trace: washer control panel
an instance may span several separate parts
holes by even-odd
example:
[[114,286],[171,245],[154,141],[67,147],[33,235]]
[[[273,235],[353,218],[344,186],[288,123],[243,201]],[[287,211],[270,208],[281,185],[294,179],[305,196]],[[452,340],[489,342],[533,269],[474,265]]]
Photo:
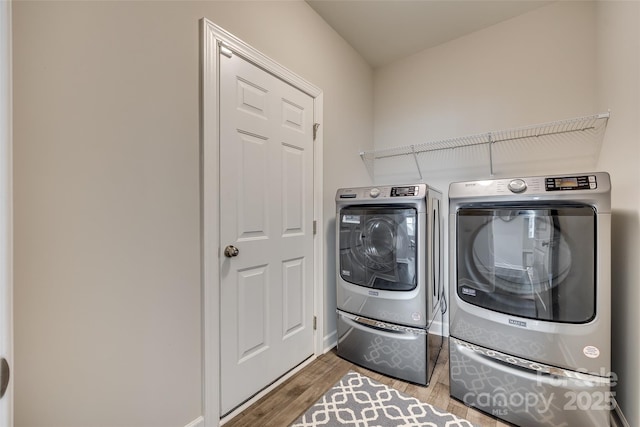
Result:
[[401,187],[392,187],[391,190],[390,196],[393,197],[410,197],[415,196],[419,194],[419,187],[417,186],[405,186]]
[[545,191],[585,190],[592,190],[597,189],[597,181],[595,175],[584,175],[582,176],[554,177],[547,177],[545,180]]
[[394,199],[397,202],[403,199],[424,199],[429,189],[426,184],[418,184],[391,186],[376,186],[368,187],[348,188],[338,189],[336,196],[336,201],[350,202],[361,201],[366,201],[380,203],[384,203],[384,200]]

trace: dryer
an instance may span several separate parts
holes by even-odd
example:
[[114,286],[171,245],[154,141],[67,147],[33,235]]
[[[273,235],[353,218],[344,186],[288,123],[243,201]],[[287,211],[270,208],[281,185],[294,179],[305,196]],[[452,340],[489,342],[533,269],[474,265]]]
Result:
[[610,338],[610,246],[611,232],[610,181],[608,173],[586,173],[555,176],[523,177],[452,183],[449,190],[450,261],[450,394],[464,403],[522,427],[563,426],[603,427],[609,425],[609,412],[613,405]]
[[424,184],[351,188],[339,189],[336,195],[337,273],[338,355],[355,363],[381,373],[419,384],[427,384],[442,344],[442,297],[444,293],[442,248],[443,238],[441,206],[442,193]]

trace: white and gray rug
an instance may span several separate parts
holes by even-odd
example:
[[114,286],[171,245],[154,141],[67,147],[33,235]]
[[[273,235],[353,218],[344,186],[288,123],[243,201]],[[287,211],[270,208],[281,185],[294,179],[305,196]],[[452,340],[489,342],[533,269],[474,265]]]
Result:
[[475,427],[470,422],[400,392],[354,371],[350,371],[319,400],[291,425],[291,427],[335,427],[339,426],[368,427]]

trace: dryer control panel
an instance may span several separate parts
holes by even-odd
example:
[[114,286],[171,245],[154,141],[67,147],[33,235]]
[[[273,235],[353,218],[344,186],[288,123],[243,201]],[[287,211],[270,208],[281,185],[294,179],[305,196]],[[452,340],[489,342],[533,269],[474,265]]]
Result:
[[558,198],[584,196],[590,198],[609,193],[611,188],[609,174],[605,172],[589,172],[575,174],[504,178],[450,183],[449,194],[450,199],[485,197],[505,197],[503,196],[530,198],[541,197]]
[[581,190],[597,189],[597,180],[595,175],[585,175],[583,176],[553,177],[547,177],[545,180],[545,190],[548,191]]

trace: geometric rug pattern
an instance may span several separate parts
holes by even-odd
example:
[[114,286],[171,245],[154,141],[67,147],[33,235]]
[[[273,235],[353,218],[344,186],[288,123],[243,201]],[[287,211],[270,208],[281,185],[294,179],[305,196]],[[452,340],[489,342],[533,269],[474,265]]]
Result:
[[349,372],[309,409],[290,426],[293,427],[341,427],[345,426],[358,427],[475,427],[470,422],[412,397],[353,371]]

